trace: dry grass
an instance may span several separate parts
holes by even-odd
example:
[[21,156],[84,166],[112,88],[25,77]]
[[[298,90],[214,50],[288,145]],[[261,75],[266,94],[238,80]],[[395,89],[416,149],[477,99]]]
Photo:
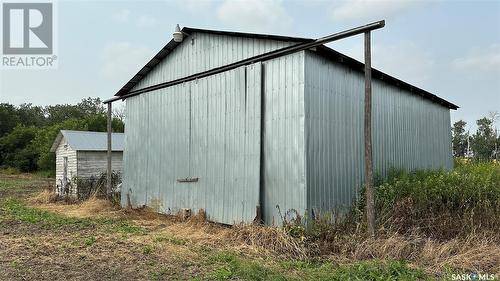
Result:
[[344,262],[375,259],[390,260],[404,260],[422,267],[430,274],[439,275],[449,268],[473,272],[487,272],[500,275],[500,246],[498,234],[491,233],[471,234],[466,237],[440,241],[414,234],[404,235],[392,233],[394,234],[384,234],[375,239],[360,237],[341,237],[334,241],[328,241],[322,245],[323,253],[336,262]]
[[32,206],[44,210],[62,214],[73,217],[84,218],[115,218],[124,216],[123,211],[109,201],[108,200],[100,199],[94,196],[84,201],[78,202],[74,202],[58,198],[58,195],[50,191],[45,190],[35,194],[27,199],[27,202]]
[[[258,225],[241,225],[227,226],[206,222],[204,212],[200,212],[196,215],[186,220],[173,216],[162,215],[149,208],[137,210],[119,208],[108,201],[94,197],[77,204],[68,204],[64,202],[53,202],[53,195],[43,191],[28,200],[32,206],[45,210],[79,218],[122,218],[130,220],[148,230],[148,235],[138,236],[131,238],[141,244],[152,243],[156,237],[172,237],[185,241],[189,245],[234,251],[251,256],[265,256],[269,255],[297,259],[318,259],[329,260],[339,263],[347,263],[355,261],[375,259],[390,260],[404,260],[424,268],[428,273],[439,275],[449,268],[474,272],[486,272],[500,274],[500,237],[498,233],[473,233],[463,237],[440,241],[426,237],[418,233],[412,233],[404,235],[395,233],[381,233],[377,239],[367,238],[361,235],[346,235],[313,242],[304,242],[289,235],[281,228]],[[182,247],[173,247],[182,251]]]
[[27,199],[28,202],[34,204],[45,204],[54,203],[57,201],[58,197],[54,192],[48,190],[44,190],[40,192],[35,194]]

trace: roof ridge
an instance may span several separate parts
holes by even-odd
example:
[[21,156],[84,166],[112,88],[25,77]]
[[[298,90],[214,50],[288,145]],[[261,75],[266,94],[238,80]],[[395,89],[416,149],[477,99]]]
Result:
[[[61,132],[65,132],[80,133],[86,133],[103,134],[107,134],[107,132],[91,131],[74,130],[61,130]],[[125,133],[119,132],[112,132],[112,134],[123,134]]]

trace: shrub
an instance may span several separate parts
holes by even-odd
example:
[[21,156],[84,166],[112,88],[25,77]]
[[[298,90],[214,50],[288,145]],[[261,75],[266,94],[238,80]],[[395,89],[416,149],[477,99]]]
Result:
[[492,162],[462,164],[451,171],[418,171],[410,173],[399,171],[391,171],[386,181],[376,188],[376,208],[379,225],[402,232],[417,228],[429,235],[443,237],[454,236],[462,232],[469,233],[478,229],[499,230],[500,218],[500,165]]
[[[451,171],[443,170],[421,170],[410,172],[399,170],[391,170],[385,179],[380,177],[375,180],[377,226],[382,230],[402,234],[419,233],[425,236],[440,239],[446,239],[459,236],[463,236],[480,231],[500,233],[500,163],[471,161],[463,162]],[[310,241],[321,241],[333,240],[337,237],[344,235],[363,234],[365,229],[365,202],[364,189],[349,212],[341,211],[324,212],[313,219],[306,217],[300,222],[289,222],[283,219],[285,231],[292,236]],[[300,227],[306,225],[305,229]]]
[[[87,178],[77,178],[72,179],[72,182],[75,182],[77,186],[77,196],[79,200],[84,200],[89,198],[92,196],[102,197],[106,197],[107,173],[103,172],[99,176]],[[111,177],[111,184],[113,188],[112,195],[113,199],[119,200],[117,186],[121,183],[121,173],[113,171]]]

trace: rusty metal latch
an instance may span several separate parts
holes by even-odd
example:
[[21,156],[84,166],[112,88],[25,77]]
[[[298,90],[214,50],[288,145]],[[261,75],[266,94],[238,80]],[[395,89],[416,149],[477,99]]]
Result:
[[182,183],[187,182],[198,182],[199,178],[197,177],[193,178],[189,177],[185,178],[178,178],[177,181],[178,182]]

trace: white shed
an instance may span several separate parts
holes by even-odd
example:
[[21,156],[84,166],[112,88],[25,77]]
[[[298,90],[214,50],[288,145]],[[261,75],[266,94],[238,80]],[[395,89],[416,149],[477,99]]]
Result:
[[[70,195],[77,195],[76,178],[84,179],[88,179],[92,177],[97,177],[102,173],[106,172],[107,166],[107,134],[103,132],[61,130],[55,140],[50,151],[56,153],[56,192],[60,194],[67,188]],[[122,173],[123,169],[123,157],[124,137],[124,133],[112,133],[112,169],[116,172]]]

